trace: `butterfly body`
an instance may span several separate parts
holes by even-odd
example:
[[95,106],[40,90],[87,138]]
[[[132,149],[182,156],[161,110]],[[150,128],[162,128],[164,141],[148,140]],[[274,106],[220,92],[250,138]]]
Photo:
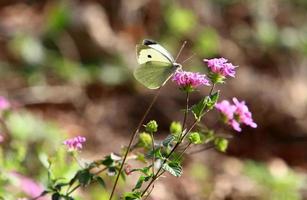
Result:
[[157,89],[164,85],[167,81],[177,69],[181,67],[181,65],[175,62],[175,61],[171,54],[163,47],[154,41],[146,39],[141,45],[137,45],[137,59],[140,67],[135,70],[134,75],[137,80],[145,86],[150,89]]

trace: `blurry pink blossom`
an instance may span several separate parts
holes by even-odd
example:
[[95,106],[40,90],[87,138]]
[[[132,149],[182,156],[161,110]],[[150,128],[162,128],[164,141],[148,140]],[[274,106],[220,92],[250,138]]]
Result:
[[2,136],[0,133],[0,142],[1,144],[4,140],[3,134]]
[[69,151],[73,151],[80,150],[83,148],[83,144],[86,140],[86,138],[81,136],[78,136],[70,139],[68,139],[63,142],[65,146],[66,145],[67,146]]
[[227,121],[233,119],[234,113],[234,112],[236,108],[233,104],[232,106],[229,101],[225,100],[224,100],[220,102],[215,105],[216,109],[220,111],[225,117]]
[[5,97],[1,96],[0,97],[0,111],[5,110],[11,107],[11,104],[10,103]]
[[233,98],[233,101],[236,108],[235,113],[235,114],[238,118],[238,121],[247,125],[253,128],[257,128],[257,125],[254,121],[253,123],[252,114],[249,110],[244,101],[239,102],[237,99],[238,98]]
[[220,75],[226,77],[226,76],[235,77],[235,68],[238,66],[235,66],[231,63],[227,62],[228,60],[224,58],[215,58],[211,59],[206,59],[202,60],[206,63],[207,63],[208,67],[212,72]]
[[[37,182],[30,178],[22,175],[16,172],[10,172],[11,175],[17,179],[17,184],[18,188],[20,188],[24,193],[30,197],[35,198],[39,196],[44,190],[43,186],[37,183]],[[42,199],[40,200],[47,199],[42,197],[43,198],[39,198],[39,200]]]
[[193,89],[194,89],[199,86],[205,85],[209,86],[210,85],[209,80],[205,77],[207,76],[197,73],[193,72],[189,72],[181,70],[179,70],[174,73],[172,80],[177,83],[176,84],[182,88],[186,88],[189,87]]
[[249,110],[244,101],[238,102],[237,98],[233,98],[233,104],[226,100],[224,100],[221,102],[216,104],[215,107],[223,116],[225,123],[231,125],[233,129],[239,132],[241,132],[242,128],[241,130],[240,124],[244,124],[249,126],[253,128],[257,128],[257,124],[253,121],[252,117],[252,113]]

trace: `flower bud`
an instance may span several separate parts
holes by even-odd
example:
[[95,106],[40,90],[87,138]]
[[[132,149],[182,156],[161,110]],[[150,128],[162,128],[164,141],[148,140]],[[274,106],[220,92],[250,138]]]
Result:
[[150,148],[152,144],[152,140],[151,135],[145,132],[144,132],[140,134],[139,137],[139,145],[145,148]]
[[198,132],[192,132],[189,136],[188,138],[190,143],[196,144],[200,144],[201,142],[201,138]]
[[152,120],[148,122],[145,127],[146,132],[150,133],[154,133],[157,132],[158,128],[158,125],[156,121],[154,120]]
[[182,133],[182,126],[180,122],[177,122],[175,121],[171,123],[170,128],[170,133],[174,135],[178,135]]

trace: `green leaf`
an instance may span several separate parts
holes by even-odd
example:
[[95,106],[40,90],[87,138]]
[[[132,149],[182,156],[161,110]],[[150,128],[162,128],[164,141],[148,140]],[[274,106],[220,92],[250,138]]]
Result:
[[59,193],[56,193],[52,194],[52,195],[51,199],[54,200],[60,200],[61,199],[61,195]]
[[130,172],[136,172],[137,171],[142,173],[146,176],[151,176],[151,172],[150,174],[151,171],[150,170],[152,166],[151,165],[143,168],[136,168],[131,170]]
[[162,168],[167,171],[171,174],[176,177],[180,177],[182,174],[183,173],[182,168],[179,163],[175,162],[169,162],[171,163],[167,163],[163,164],[163,167]]
[[173,135],[169,135],[162,141],[162,145],[165,147],[169,147],[170,144],[175,140],[175,136]]
[[153,176],[151,175],[147,176],[141,175],[138,180],[134,188],[133,187],[133,191],[134,191],[141,188],[143,183],[148,181]]
[[205,97],[198,102],[197,104],[193,105],[191,109],[194,116],[196,120],[200,121],[200,120],[203,115],[208,101],[209,101],[209,97],[207,96]]
[[135,191],[133,192],[126,192],[124,195],[123,199],[126,200],[141,200],[141,192]]
[[208,111],[212,109],[218,100],[219,96],[219,91],[217,91],[209,97],[210,96],[207,96],[202,99],[195,105],[193,105],[191,109],[194,116],[196,120],[200,121],[203,115]]
[[214,107],[217,102],[219,98],[219,94],[220,92],[218,91],[216,92],[210,96],[209,101],[207,103],[207,109],[210,110]]
[[215,147],[218,151],[225,152],[228,146],[229,141],[227,139],[223,138],[215,138],[214,142],[215,146]]
[[79,171],[77,177],[78,180],[81,186],[85,186],[91,183],[92,179],[93,179],[93,175],[90,173],[88,169],[84,169],[84,170]]
[[107,156],[106,156],[104,160],[103,159],[102,164],[108,167],[113,165],[114,162],[110,155],[109,155]]
[[96,176],[95,179],[101,186],[105,188],[106,186],[105,182],[104,181],[100,176]]

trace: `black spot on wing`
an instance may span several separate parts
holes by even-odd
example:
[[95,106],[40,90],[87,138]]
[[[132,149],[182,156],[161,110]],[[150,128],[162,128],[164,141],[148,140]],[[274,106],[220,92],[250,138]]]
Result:
[[148,58],[152,58],[152,56],[151,55],[147,55]]
[[158,43],[153,40],[148,39],[144,39],[143,41],[143,45],[149,45],[156,44]]

